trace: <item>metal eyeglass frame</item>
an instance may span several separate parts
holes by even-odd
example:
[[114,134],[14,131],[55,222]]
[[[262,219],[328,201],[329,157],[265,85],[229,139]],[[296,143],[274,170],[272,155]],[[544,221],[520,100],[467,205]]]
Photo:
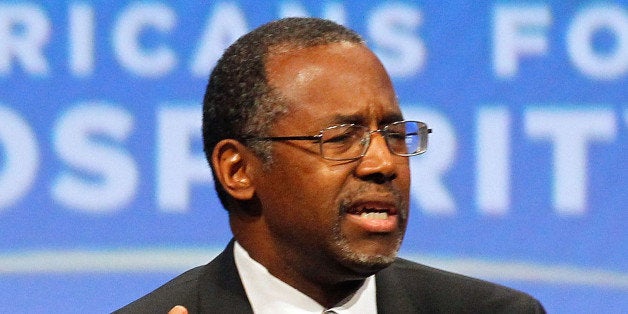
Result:
[[[385,125],[383,128],[370,131],[367,127],[355,124],[344,124],[334,125],[320,130],[317,135],[309,136],[284,136],[262,137],[246,137],[242,140],[263,141],[276,141],[305,140],[316,141],[319,145],[319,155],[324,159],[336,161],[347,161],[360,159],[365,156],[370,146],[372,133],[381,133],[385,140],[387,147],[392,154],[404,157],[409,157],[419,155],[423,153],[427,150],[428,134],[432,133],[432,129],[428,128],[426,124],[423,122],[411,120],[401,120]],[[325,131],[341,127],[360,127],[364,129],[364,134],[361,140],[361,145],[363,145],[362,151],[359,156],[347,158],[336,158],[325,156],[324,153],[323,146],[324,142],[321,140]],[[389,141],[390,139],[389,134],[393,134],[388,129],[392,126],[408,122],[417,124],[417,136],[420,136],[420,142],[417,150],[411,153],[396,153],[391,147]],[[412,133],[407,133],[404,135],[415,135]]]

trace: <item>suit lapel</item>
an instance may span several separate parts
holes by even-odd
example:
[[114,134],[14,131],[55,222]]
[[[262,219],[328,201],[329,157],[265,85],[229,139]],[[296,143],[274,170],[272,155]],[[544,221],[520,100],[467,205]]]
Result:
[[[198,288],[199,313],[253,313],[236,267],[233,252],[234,240],[232,240],[221,254],[205,266],[199,279]],[[398,285],[404,282],[395,269],[394,264],[376,274],[376,297],[378,314],[392,313],[396,314],[409,313],[417,313],[416,298],[408,295],[406,289]]]
[[[385,314],[389,313],[394,314],[412,314],[421,313],[419,303],[416,291],[408,290],[406,283],[407,279],[402,276],[396,268],[396,261],[392,265],[376,274],[376,297],[378,314]],[[419,283],[414,283],[416,290],[420,289]]]
[[211,262],[205,266],[199,280],[198,288],[199,308],[199,313],[253,313],[239,276],[235,263],[233,252],[234,240],[231,241],[226,249]]

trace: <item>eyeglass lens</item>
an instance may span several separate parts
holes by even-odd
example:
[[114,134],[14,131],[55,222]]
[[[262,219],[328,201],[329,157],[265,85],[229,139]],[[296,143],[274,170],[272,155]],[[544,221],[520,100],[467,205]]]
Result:
[[[321,152],[324,158],[335,159],[350,159],[359,157],[363,153],[363,149],[366,145],[364,136],[368,130],[364,127],[355,125],[341,125],[323,130],[321,134]],[[368,143],[368,138],[365,139]]]
[[[322,155],[324,158],[336,160],[348,160],[358,158],[364,155],[369,146],[371,133],[367,127],[356,125],[341,125],[328,128],[322,131],[320,145]],[[404,156],[411,156],[424,152],[427,141],[427,134],[420,129],[427,126],[415,121],[402,121],[389,124],[381,131],[391,152],[397,155]]]

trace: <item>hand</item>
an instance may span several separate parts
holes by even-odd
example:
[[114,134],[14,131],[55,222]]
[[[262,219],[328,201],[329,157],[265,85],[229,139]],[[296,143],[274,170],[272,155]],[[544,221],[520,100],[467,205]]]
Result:
[[184,306],[178,305],[174,307],[167,313],[170,314],[188,314],[188,311]]

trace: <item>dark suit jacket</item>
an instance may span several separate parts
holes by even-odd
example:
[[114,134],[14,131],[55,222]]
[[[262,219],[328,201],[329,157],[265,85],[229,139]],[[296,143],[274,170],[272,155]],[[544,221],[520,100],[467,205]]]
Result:
[[[392,265],[376,274],[376,297],[378,313],[541,313],[545,312],[540,303],[530,296],[518,291],[488,282],[436,269],[398,258]],[[191,313],[253,313],[249,303],[234,262],[232,241],[223,252],[207,265],[197,267],[182,274],[145,296],[113,313],[167,313],[174,305],[184,305]]]

